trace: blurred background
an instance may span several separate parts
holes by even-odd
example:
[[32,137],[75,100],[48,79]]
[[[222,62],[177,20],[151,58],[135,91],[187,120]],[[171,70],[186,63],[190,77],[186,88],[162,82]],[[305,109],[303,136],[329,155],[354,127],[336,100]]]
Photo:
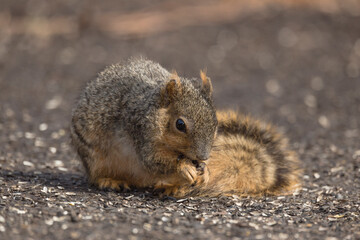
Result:
[[[351,213],[338,224],[332,223],[322,225],[332,227],[332,232],[344,236],[355,231],[354,222],[358,221],[360,178],[360,0],[214,0],[180,1],[172,0],[92,1],[54,0],[50,1],[32,0],[0,1],[0,174],[1,196],[9,196],[6,204],[21,209],[28,200],[12,201],[12,191],[19,191],[19,177],[23,182],[23,194],[28,193],[30,198],[35,195],[42,199],[47,190],[42,187],[51,181],[54,186],[67,186],[64,191],[78,186],[80,190],[72,201],[81,201],[78,196],[89,197],[81,166],[69,144],[69,126],[72,108],[82,87],[107,65],[126,59],[131,56],[144,56],[159,63],[170,70],[175,69],[180,75],[190,77],[198,76],[199,70],[205,68],[213,82],[215,102],[218,108],[234,109],[274,123],[289,136],[292,148],[299,153],[304,169],[302,197],[303,206],[313,201],[313,193],[326,191],[325,196],[347,205],[345,198],[353,205],[349,207],[337,203],[319,210],[325,217],[318,215],[316,219],[326,220],[327,211],[342,212],[351,208]],[[9,211],[3,216],[9,216],[4,226],[0,224],[0,232],[19,233],[20,225],[27,234],[26,220],[32,222],[32,215],[26,218]],[[277,228],[298,231],[297,225],[288,225]],[[51,230],[59,237],[65,230],[58,227]],[[34,221],[35,229],[44,225],[43,221],[38,224]],[[312,211],[304,210],[305,217]],[[38,208],[34,209],[34,217],[38,212]]]

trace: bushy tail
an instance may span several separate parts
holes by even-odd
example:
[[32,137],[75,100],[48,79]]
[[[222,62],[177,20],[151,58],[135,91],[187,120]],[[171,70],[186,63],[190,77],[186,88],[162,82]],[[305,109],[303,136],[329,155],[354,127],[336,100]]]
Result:
[[267,194],[274,195],[290,193],[299,186],[299,177],[301,173],[298,159],[296,153],[290,150],[287,139],[272,126],[251,118],[232,111],[220,112],[216,113],[219,121],[217,139],[208,165],[210,174],[210,180],[208,185],[193,186],[187,196],[213,196],[222,195],[259,196]]

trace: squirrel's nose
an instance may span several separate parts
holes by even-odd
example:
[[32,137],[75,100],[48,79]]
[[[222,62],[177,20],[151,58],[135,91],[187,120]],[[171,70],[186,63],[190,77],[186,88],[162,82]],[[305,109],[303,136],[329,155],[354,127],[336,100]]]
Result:
[[204,161],[208,159],[209,157],[209,153],[204,153],[206,154],[201,154],[196,156],[198,160],[200,160]]

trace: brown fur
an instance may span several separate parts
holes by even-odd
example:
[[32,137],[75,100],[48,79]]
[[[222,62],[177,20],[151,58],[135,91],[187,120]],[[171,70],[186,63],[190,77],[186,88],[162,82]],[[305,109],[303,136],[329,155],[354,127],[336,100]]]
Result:
[[[131,59],[124,65],[114,65],[109,67],[95,80],[90,82],[82,94],[77,105],[73,111],[71,130],[72,142],[84,165],[90,182],[101,188],[121,189],[150,187],[165,189],[164,194],[180,197],[191,196],[211,196],[235,194],[242,196],[255,196],[267,194],[279,194],[294,189],[299,181],[298,161],[295,153],[290,150],[286,139],[271,126],[230,111],[216,113],[212,101],[212,86],[211,81],[202,70],[200,76],[202,84],[198,85],[194,79],[181,78],[175,72],[171,74],[157,64],[143,59]],[[175,126],[178,119],[182,119],[186,126],[186,131],[181,131]]]
[[212,96],[212,94],[213,90],[211,81],[209,77],[207,77],[205,69],[204,71],[200,71],[200,77],[202,81],[203,91],[206,92],[207,95]]

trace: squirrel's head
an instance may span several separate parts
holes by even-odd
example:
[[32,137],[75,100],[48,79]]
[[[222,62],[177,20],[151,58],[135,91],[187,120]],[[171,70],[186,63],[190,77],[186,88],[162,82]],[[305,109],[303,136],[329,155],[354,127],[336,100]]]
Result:
[[176,73],[172,74],[170,79],[164,86],[161,93],[161,103],[163,111],[162,115],[164,116],[162,123],[163,127],[162,132],[162,141],[168,149],[193,160],[203,161],[208,159],[215,136],[217,124],[216,112],[212,100],[212,87],[211,80],[207,77],[205,73],[201,71],[200,74],[202,82],[201,87],[197,87],[189,80],[180,78]]

